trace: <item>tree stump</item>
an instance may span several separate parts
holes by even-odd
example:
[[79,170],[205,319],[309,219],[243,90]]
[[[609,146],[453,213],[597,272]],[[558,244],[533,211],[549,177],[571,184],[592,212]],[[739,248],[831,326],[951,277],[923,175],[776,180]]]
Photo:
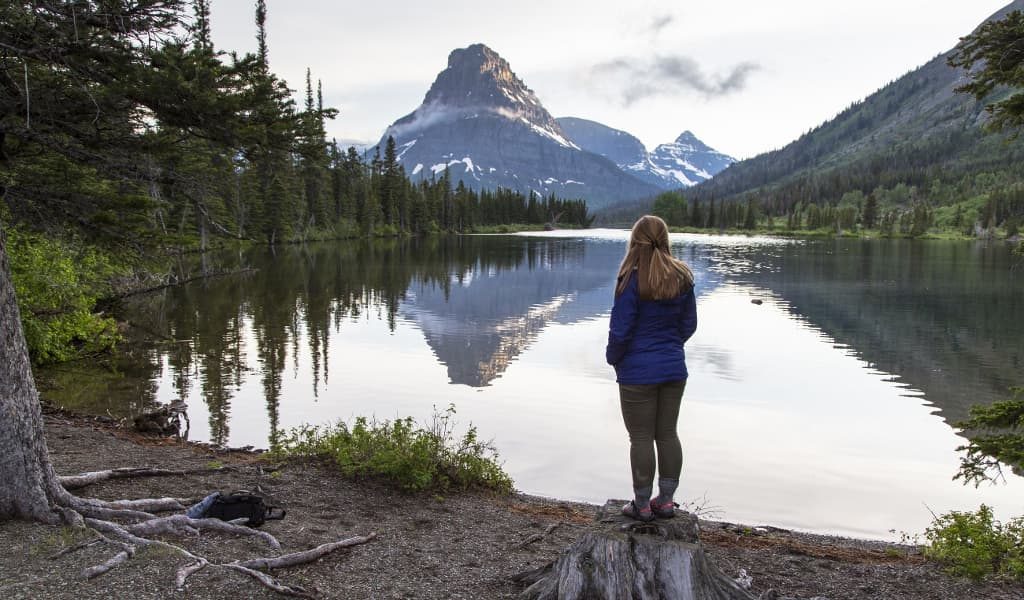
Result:
[[544,567],[520,575],[516,579],[530,585],[521,596],[530,600],[620,599],[647,600],[663,599],[682,600],[755,600],[753,596],[709,561],[699,540],[699,525],[694,515],[677,510],[675,518],[643,523],[621,515],[621,508],[627,501],[610,499],[598,512],[594,526],[567,548],[556,561]]

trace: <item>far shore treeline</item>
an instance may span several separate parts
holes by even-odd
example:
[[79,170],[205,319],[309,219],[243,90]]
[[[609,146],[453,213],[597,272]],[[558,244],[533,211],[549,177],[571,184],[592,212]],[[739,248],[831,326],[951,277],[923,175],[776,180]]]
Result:
[[5,40],[2,56],[0,155],[3,160],[4,222],[55,233],[73,228],[93,240],[145,247],[154,241],[205,248],[214,237],[272,243],[373,235],[463,232],[501,224],[538,225],[554,221],[573,227],[588,224],[585,202],[513,190],[473,191],[442,165],[433,167],[430,177],[412,181],[399,163],[392,139],[365,162],[355,148],[343,148],[325,136],[325,123],[339,112],[323,105],[321,85],[308,70],[298,106],[288,85],[269,70],[265,0],[255,2],[256,53],[241,55],[216,51],[210,32],[209,1],[141,0],[137,2],[15,2],[0,8],[0,32]]

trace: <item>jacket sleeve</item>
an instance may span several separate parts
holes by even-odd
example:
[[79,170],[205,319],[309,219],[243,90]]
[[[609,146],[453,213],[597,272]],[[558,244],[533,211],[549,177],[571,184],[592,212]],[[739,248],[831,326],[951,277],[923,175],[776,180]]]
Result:
[[690,339],[696,330],[697,326],[697,319],[695,295],[695,291],[692,287],[684,298],[683,303],[682,311],[679,323],[679,330],[681,338],[684,343]]
[[608,364],[615,365],[622,359],[625,354],[632,337],[638,308],[638,288],[637,275],[635,271],[629,275],[630,279],[622,293],[616,295],[611,314],[606,357]]

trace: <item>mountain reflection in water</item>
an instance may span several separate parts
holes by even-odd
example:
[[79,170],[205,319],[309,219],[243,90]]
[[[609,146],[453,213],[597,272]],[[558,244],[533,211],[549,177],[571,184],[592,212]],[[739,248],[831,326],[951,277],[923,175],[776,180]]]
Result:
[[[625,457],[613,372],[604,362],[604,343],[616,272],[628,231],[587,231],[525,236],[477,236],[310,244],[208,256],[205,266],[212,271],[248,270],[126,300],[117,312],[147,339],[108,369],[63,366],[42,373],[44,398],[71,408],[127,417],[179,398],[189,404],[193,439],[234,446],[272,447],[290,427],[365,414],[386,418],[429,415],[431,407],[456,403],[461,414],[495,439],[518,483],[530,492],[601,501]],[[964,417],[968,406],[1004,397],[1007,385],[1024,383],[1024,282],[1006,246],[968,243],[846,240],[796,241],[756,238],[673,235],[673,251],[689,263],[696,274],[700,325],[687,350],[692,373],[681,430],[701,424],[705,432],[686,431],[691,476],[723,494],[732,514],[768,515],[770,522],[837,531],[829,506],[792,514],[793,501],[770,482],[772,465],[783,463],[795,474],[802,472],[782,448],[745,448],[759,433],[746,427],[773,425],[790,438],[810,430],[785,431],[805,418],[837,447],[819,447],[807,466],[819,464],[820,482],[836,476],[841,491],[900,487],[898,480],[874,483],[881,465],[850,473],[850,458],[870,454],[870,438],[857,448],[853,417],[905,426],[908,445],[922,435],[948,455],[959,442],[947,424],[935,431],[929,409],[951,423]],[[960,497],[950,480],[956,459],[945,455],[927,476],[937,493]],[[878,518],[843,524],[846,532],[879,535]],[[595,464],[583,473],[554,457],[584,454]],[[885,466],[910,445],[882,450],[870,460]],[[198,266],[183,262],[176,267],[182,277],[193,276]],[[721,474],[743,472],[743,487]],[[761,460],[760,472],[746,473],[747,462]],[[857,404],[865,406],[872,414],[856,415]],[[848,356],[852,363],[820,360]]]

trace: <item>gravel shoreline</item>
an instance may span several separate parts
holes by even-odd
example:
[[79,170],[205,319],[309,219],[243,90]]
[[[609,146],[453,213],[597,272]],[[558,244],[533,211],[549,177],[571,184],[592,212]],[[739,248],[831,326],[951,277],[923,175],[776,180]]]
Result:
[[[46,411],[46,433],[53,461],[60,475],[133,465],[182,470],[209,470],[199,474],[106,481],[78,491],[79,495],[109,499],[156,497],[200,497],[214,490],[258,489],[289,511],[286,520],[268,522],[262,529],[276,536],[286,552],[308,549],[325,542],[376,532],[377,538],[365,544],[337,551],[313,563],[273,572],[283,582],[314,590],[323,598],[514,598],[523,590],[511,577],[551,561],[592,523],[597,506],[515,494],[504,498],[476,492],[440,495],[402,493],[380,482],[346,480],[328,465],[313,460],[269,465],[252,452],[216,450],[200,445],[140,436],[91,418]],[[713,561],[733,578],[742,570],[753,579],[752,593],[765,598],[1024,600],[1024,589],[1008,581],[971,582],[946,576],[936,565],[925,561],[918,548],[876,541],[850,539],[702,520],[702,540]],[[190,578],[183,592],[174,589],[174,573],[186,560],[169,550],[143,550],[123,566],[93,580],[81,580],[80,570],[107,560],[114,552],[100,543],[52,560],[48,557],[87,538],[72,529],[17,522],[0,522],[0,591],[8,598],[211,598],[281,598],[240,574],[206,568]],[[254,539],[206,533],[199,537],[166,539],[210,559],[222,562],[277,554]]]

